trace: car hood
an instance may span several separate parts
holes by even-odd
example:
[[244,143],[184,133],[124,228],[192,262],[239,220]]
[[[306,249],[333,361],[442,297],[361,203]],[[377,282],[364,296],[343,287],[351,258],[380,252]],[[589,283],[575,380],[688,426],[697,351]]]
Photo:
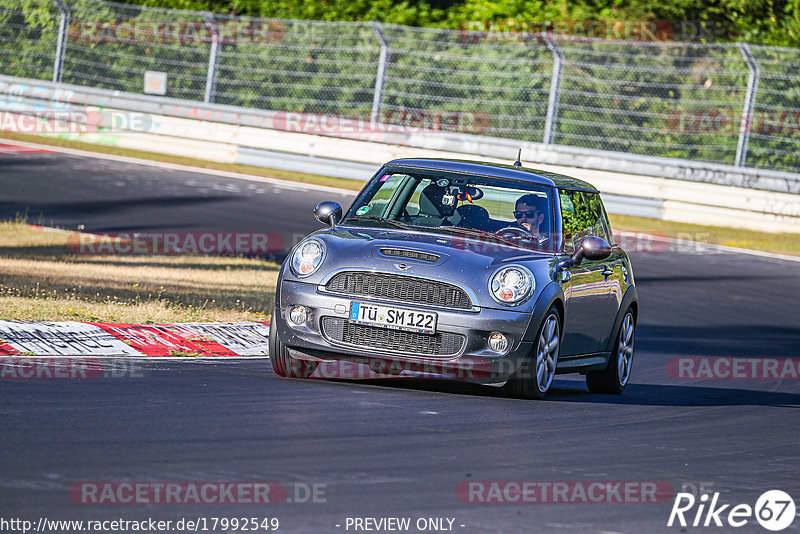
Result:
[[[315,273],[301,281],[323,286],[335,273],[346,270],[370,270],[443,281],[469,288],[478,299],[478,305],[485,307],[500,307],[489,294],[488,282],[493,272],[507,265],[518,264],[526,266],[534,275],[537,294],[550,280],[551,269],[559,259],[554,254],[533,252],[487,240],[464,236],[395,229],[371,228],[339,225],[335,228],[315,232],[312,236],[325,242],[327,250],[323,266]],[[287,267],[288,259],[283,268],[285,278],[297,279]],[[417,258],[414,253],[431,254],[439,257]],[[535,302],[535,298],[530,298],[527,303]]]

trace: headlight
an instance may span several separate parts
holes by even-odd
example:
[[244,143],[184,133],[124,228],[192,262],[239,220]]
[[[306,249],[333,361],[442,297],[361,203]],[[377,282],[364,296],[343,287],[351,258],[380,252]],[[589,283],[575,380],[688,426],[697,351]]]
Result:
[[311,275],[318,269],[324,260],[325,252],[325,246],[322,241],[315,239],[309,239],[299,245],[292,256],[290,265],[294,273],[300,277],[305,277]]
[[496,301],[503,304],[514,305],[520,304],[531,294],[535,287],[534,277],[527,268],[515,265],[502,268],[495,273],[491,278],[489,286],[491,294]]

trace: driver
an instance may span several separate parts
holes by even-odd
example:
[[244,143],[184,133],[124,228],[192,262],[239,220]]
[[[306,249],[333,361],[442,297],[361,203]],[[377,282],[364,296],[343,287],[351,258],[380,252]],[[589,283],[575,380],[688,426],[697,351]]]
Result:
[[546,235],[540,232],[540,227],[545,218],[547,199],[534,194],[525,194],[517,200],[513,214],[517,222],[506,228],[518,228],[536,237],[540,243],[547,239]]

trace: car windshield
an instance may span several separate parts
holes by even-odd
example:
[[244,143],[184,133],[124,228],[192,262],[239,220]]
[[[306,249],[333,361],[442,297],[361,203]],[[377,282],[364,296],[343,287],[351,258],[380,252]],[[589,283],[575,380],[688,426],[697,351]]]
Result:
[[551,187],[497,178],[431,171],[389,170],[373,179],[357,198],[346,215],[346,221],[363,225],[403,227],[445,234],[457,235],[539,251],[553,251],[552,237],[553,219]]

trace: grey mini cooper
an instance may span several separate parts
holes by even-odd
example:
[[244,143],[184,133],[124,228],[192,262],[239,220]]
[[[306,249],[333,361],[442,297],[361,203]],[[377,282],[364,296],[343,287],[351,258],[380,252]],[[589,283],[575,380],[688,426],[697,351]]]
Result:
[[314,214],[327,228],[313,233],[292,248],[280,271],[270,329],[270,358],[275,374],[285,377],[333,376],[319,371],[334,366],[363,366],[371,376],[435,376],[504,387],[512,397],[543,398],[557,373],[581,373],[592,392],[621,393],[630,378],[638,303],[630,259],[615,243],[598,190],[586,182],[566,176],[522,168],[518,161],[511,165],[432,159],[400,159],[386,163],[366,185],[345,214],[336,202],[319,203]]

